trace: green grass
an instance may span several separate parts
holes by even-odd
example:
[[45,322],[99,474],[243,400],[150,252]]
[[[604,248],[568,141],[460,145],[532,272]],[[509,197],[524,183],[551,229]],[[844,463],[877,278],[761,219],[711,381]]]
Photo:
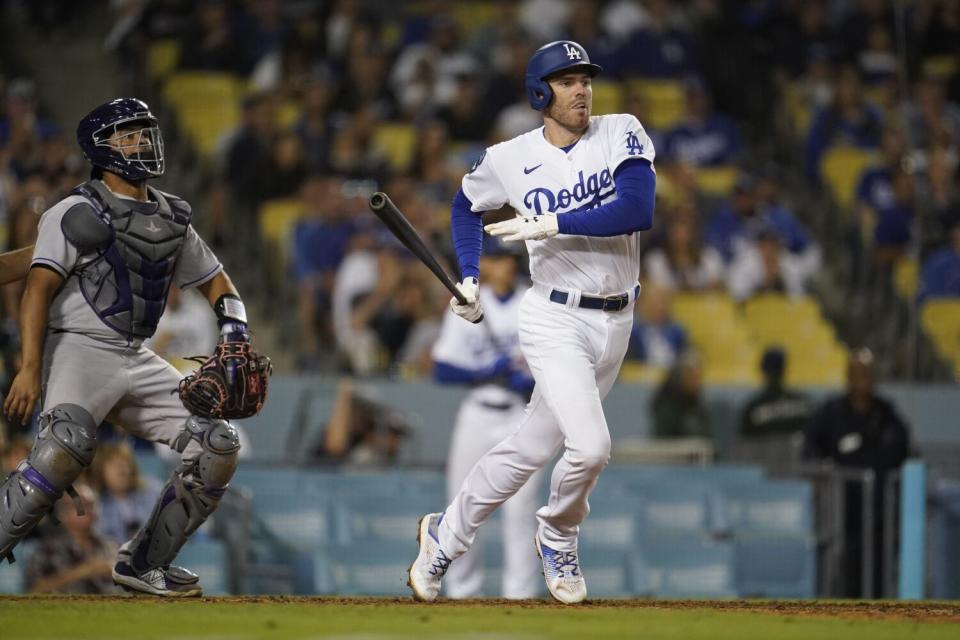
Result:
[[960,637],[960,607],[955,604],[927,605],[928,609],[889,604],[869,605],[854,603],[800,603],[782,606],[775,603],[658,603],[646,601],[606,601],[570,608],[535,602],[519,603],[483,602],[419,605],[397,599],[229,598],[177,601],[142,598],[34,597],[30,598],[0,598],[0,639],[11,640],[26,638],[133,638],[140,640],[167,638],[200,639],[254,638],[299,639],[330,637],[366,639],[381,638],[452,638],[465,639],[536,638],[588,640],[594,638],[641,638],[645,640],[741,640],[846,639],[893,640]]

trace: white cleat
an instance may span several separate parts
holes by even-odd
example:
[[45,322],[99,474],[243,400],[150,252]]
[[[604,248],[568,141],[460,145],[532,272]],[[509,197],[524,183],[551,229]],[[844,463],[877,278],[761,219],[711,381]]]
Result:
[[565,604],[573,604],[583,602],[587,596],[585,581],[580,571],[577,552],[564,552],[552,549],[541,541],[538,533],[535,537],[535,544],[543,565],[543,573],[548,591],[555,600]]
[[439,524],[442,519],[443,513],[431,513],[422,517],[418,524],[417,540],[419,547],[419,554],[408,570],[408,579],[407,584],[411,589],[415,600],[425,602],[433,602],[437,597],[441,587],[441,580],[450,565],[451,560],[440,547],[438,533]]

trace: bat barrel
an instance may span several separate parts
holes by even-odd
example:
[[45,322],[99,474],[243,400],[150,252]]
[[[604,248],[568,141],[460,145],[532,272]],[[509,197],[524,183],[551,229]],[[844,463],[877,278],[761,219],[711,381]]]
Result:
[[369,202],[369,206],[372,210],[376,211],[380,211],[385,207],[388,200],[386,195],[382,192],[375,192],[370,198]]

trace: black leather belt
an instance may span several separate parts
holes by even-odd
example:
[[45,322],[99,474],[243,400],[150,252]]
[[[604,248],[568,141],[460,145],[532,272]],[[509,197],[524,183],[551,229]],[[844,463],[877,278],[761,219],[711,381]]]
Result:
[[[581,294],[578,306],[582,308],[600,310],[608,312],[618,312],[624,309],[630,303],[630,297],[629,292],[617,295],[602,297]],[[568,293],[553,288],[549,296],[550,301],[561,304],[566,304],[569,297]],[[641,286],[637,285],[634,290],[634,300],[638,297]]]

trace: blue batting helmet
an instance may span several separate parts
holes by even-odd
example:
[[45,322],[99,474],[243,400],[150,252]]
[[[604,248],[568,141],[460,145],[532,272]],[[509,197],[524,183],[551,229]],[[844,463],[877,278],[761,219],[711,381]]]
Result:
[[536,110],[542,110],[547,107],[553,96],[552,92],[546,78],[560,71],[576,68],[580,68],[592,77],[603,70],[599,65],[592,64],[586,51],[581,45],[573,41],[562,40],[546,44],[534,53],[528,63],[526,73],[526,87],[528,99],[532,108]]
[[[96,167],[117,174],[131,182],[162,176],[164,170],[163,142],[158,121],[145,102],[132,98],[118,98],[98,106],[80,120],[77,129],[77,141],[88,161]],[[120,131],[125,131],[120,136],[115,135]]]

